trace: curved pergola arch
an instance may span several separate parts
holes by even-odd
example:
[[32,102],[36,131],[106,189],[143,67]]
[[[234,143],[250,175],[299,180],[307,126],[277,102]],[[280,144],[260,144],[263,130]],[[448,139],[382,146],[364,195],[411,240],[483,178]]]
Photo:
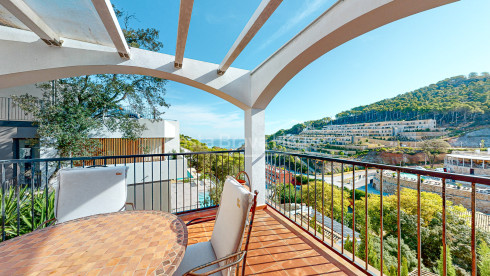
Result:
[[[258,205],[265,204],[265,109],[271,101],[285,85],[304,68],[326,53],[348,41],[386,24],[423,11],[454,2],[459,0],[340,0],[255,69],[251,71],[229,67],[280,4],[283,0],[263,0],[221,63],[217,64],[184,58],[184,53],[192,11],[193,1],[181,1],[176,51],[175,56],[138,49],[129,49],[109,0],[101,1],[92,0],[93,7],[84,7],[88,10],[95,9],[86,14],[94,22],[93,27],[99,31],[99,37],[85,36],[77,39],[87,42],[80,42],[69,32],[56,33],[50,26],[27,5],[17,5],[11,0],[5,0],[5,8],[31,31],[27,31],[16,28],[0,26],[0,65],[0,88],[4,88],[69,77],[84,75],[110,73],[139,74],[163,78],[192,86],[217,96],[244,110],[245,148],[245,168],[252,180],[252,188],[259,191]],[[79,22],[76,28],[92,33],[92,29],[84,22]],[[108,36],[100,35],[105,31]],[[57,22],[62,26],[64,22]]]
[[[248,95],[250,79],[248,70],[230,68],[226,75],[221,76],[216,73],[219,65],[185,58],[186,66],[180,69],[174,67],[174,56],[138,49],[131,49],[131,59],[122,59],[115,55],[113,48],[92,45],[88,48],[86,44],[76,41],[66,40],[62,48],[56,48],[46,47],[42,41],[28,32],[20,30],[10,29],[9,32],[15,37],[19,37],[17,41],[13,40],[0,44],[0,48],[5,57],[2,61],[13,66],[0,67],[0,89],[10,87],[31,84],[56,79],[86,75],[101,74],[136,74],[157,77],[177,82],[203,90],[227,101],[242,109],[250,108],[250,99]],[[7,43],[9,47],[2,47]]]
[[[4,41],[0,45],[4,64],[13,64],[8,67],[0,67],[0,88],[5,88],[56,79],[83,75],[115,73],[148,75],[178,82],[200,89],[223,99],[244,110],[251,109],[265,109],[271,101],[287,83],[303,69],[318,58],[346,42],[379,27],[408,16],[459,0],[378,0],[348,1],[340,0],[256,68],[251,71],[195,60],[179,58],[177,64],[175,56],[138,49],[130,49],[131,58],[127,59],[123,49],[64,39],[62,47],[46,47],[45,41],[32,32],[0,26],[0,31],[4,36]],[[261,4],[221,64],[230,64],[252,38],[279,4],[281,0],[264,0]],[[181,28],[182,36],[186,35],[186,28]],[[180,9],[191,9],[191,6],[185,5]],[[115,37],[113,41],[118,42],[121,38]],[[181,38],[180,45],[186,46]],[[181,59],[186,65],[182,66]]]
[[252,83],[252,108],[265,109],[272,100],[289,81],[308,65],[325,54],[348,41],[377,28],[402,18],[446,4],[459,0],[381,0],[359,1],[341,1],[340,0],[255,69],[251,71]]

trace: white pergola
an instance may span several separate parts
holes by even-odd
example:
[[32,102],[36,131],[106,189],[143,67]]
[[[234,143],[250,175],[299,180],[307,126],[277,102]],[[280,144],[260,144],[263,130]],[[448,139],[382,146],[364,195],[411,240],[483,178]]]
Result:
[[176,51],[175,56],[128,47],[111,4],[109,0],[55,0],[51,1],[33,0],[0,0],[0,50],[2,54],[0,70],[0,89],[57,79],[85,75],[114,73],[147,75],[171,80],[195,87],[215,95],[233,104],[245,112],[245,166],[252,179],[253,188],[259,191],[259,204],[265,204],[265,110],[270,102],[286,83],[309,64],[324,54],[344,43],[374,29],[405,17],[453,2],[458,0],[339,0],[256,68],[251,71],[230,67],[235,60],[280,4],[283,0],[263,0],[250,19],[220,64],[184,58],[184,54],[194,0],[181,0],[179,16]]

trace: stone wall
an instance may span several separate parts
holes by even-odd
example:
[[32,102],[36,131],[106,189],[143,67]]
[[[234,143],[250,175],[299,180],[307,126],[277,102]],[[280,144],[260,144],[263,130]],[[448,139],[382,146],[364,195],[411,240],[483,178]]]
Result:
[[[469,167],[457,166],[449,164],[445,164],[445,168],[446,167],[452,172],[460,174],[470,174],[471,172],[471,168]],[[490,169],[489,165],[486,160],[485,165],[485,169],[481,168],[473,168],[474,170],[474,174],[477,175],[490,175]]]
[[467,133],[465,135],[449,139],[448,141],[452,146],[457,147],[470,147],[479,148],[481,140],[485,140],[485,144],[487,147],[490,141],[490,128],[484,128],[482,129]]
[[[394,165],[400,165],[401,162],[404,165],[410,164],[417,165],[422,165],[426,164],[429,165],[429,161],[425,159],[425,154],[421,152],[414,154],[407,154],[387,152],[378,152],[372,151],[365,156],[362,161],[376,163]],[[438,154],[435,160],[435,164],[439,164],[443,163],[445,158],[446,154]]]
[[[456,205],[463,205],[466,209],[471,210],[471,189],[465,187],[462,189],[457,188],[457,186],[452,184],[448,181],[446,191],[446,199],[452,202]],[[488,194],[476,193],[476,210],[490,215],[490,195]],[[391,175],[383,174],[383,192],[392,194],[396,194],[397,184],[397,179]],[[442,191],[441,183],[437,181],[431,181],[425,180],[421,185],[421,191],[435,193],[441,195]],[[408,188],[416,190],[417,188],[417,182],[409,178],[400,177],[400,184],[402,188]],[[380,191],[379,182],[379,173],[374,178],[373,185],[376,190]]]

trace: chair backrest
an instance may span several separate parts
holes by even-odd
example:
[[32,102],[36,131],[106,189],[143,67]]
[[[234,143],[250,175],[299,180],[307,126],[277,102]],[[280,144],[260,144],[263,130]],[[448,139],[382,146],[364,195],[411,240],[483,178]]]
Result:
[[232,177],[228,176],[224,184],[222,195],[211,238],[211,243],[217,258],[218,259],[239,251],[241,246],[250,209],[252,205],[254,196]]
[[126,179],[127,167],[123,166],[116,167],[78,168],[63,169],[58,172],[58,184],[55,188],[55,216],[58,223],[83,217],[92,215],[119,211],[123,209],[126,201],[127,193]]

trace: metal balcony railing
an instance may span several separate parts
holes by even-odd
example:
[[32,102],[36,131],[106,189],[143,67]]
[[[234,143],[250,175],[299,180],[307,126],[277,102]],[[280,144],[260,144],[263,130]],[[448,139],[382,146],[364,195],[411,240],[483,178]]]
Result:
[[[444,270],[447,266],[448,248],[460,247],[466,254],[454,255],[452,262],[473,275],[477,273],[477,264],[482,260],[478,253],[478,244],[490,235],[487,218],[489,178],[438,172],[317,156],[271,151],[266,151],[266,201],[269,207],[275,209],[318,241],[367,274],[400,275],[405,266],[403,258],[415,252],[415,263],[408,263],[409,271],[421,272],[430,265],[428,253],[434,254],[440,247]],[[43,159],[0,161],[1,179],[1,221],[2,241],[31,231],[48,218],[54,217],[54,192],[51,186],[56,180],[56,173],[60,168],[99,166],[128,166],[128,200],[141,210],[159,210],[177,213],[191,212],[216,206],[224,178],[245,169],[243,151],[218,151],[212,152]],[[460,231],[457,235],[467,244],[455,244],[456,236],[452,231],[457,223]],[[463,204],[467,210],[455,209],[456,204]],[[427,233],[438,233],[439,228],[440,233],[425,240]],[[432,221],[425,220],[428,213],[433,213]],[[404,239],[408,236],[414,237],[414,244]],[[410,201],[410,195],[414,195],[415,200]],[[432,242],[431,247],[426,242]]]
[[127,166],[128,202],[132,202],[137,210],[157,210],[175,213],[179,213],[215,207],[219,200],[223,183],[227,175],[235,175],[244,169],[243,151],[242,150],[224,151],[137,155],[68,158],[26,159],[0,161],[1,182],[0,197],[0,212],[1,241],[33,231],[44,221],[54,217],[54,190],[52,186],[57,181],[56,176],[57,171],[64,168],[100,166]]
[[[485,256],[478,256],[481,240],[488,240],[490,233],[488,215],[490,208],[490,202],[486,191],[490,191],[490,178],[456,174],[331,158],[319,156],[272,151],[266,151],[266,166],[270,168],[277,167],[285,173],[281,174],[282,178],[266,174],[267,204],[303,229],[318,241],[367,274],[384,275],[400,275],[405,265],[408,271],[420,276],[423,270],[437,269],[437,262],[443,261],[441,275],[447,275],[448,252],[451,247],[452,263],[465,272],[477,275],[477,266]],[[411,253],[415,258],[413,263],[404,264],[404,258],[409,258]],[[467,210],[462,211],[462,207],[453,207],[462,204]],[[290,182],[289,172],[294,176]],[[428,233],[439,233],[432,236]],[[430,219],[428,213],[434,215]]]

